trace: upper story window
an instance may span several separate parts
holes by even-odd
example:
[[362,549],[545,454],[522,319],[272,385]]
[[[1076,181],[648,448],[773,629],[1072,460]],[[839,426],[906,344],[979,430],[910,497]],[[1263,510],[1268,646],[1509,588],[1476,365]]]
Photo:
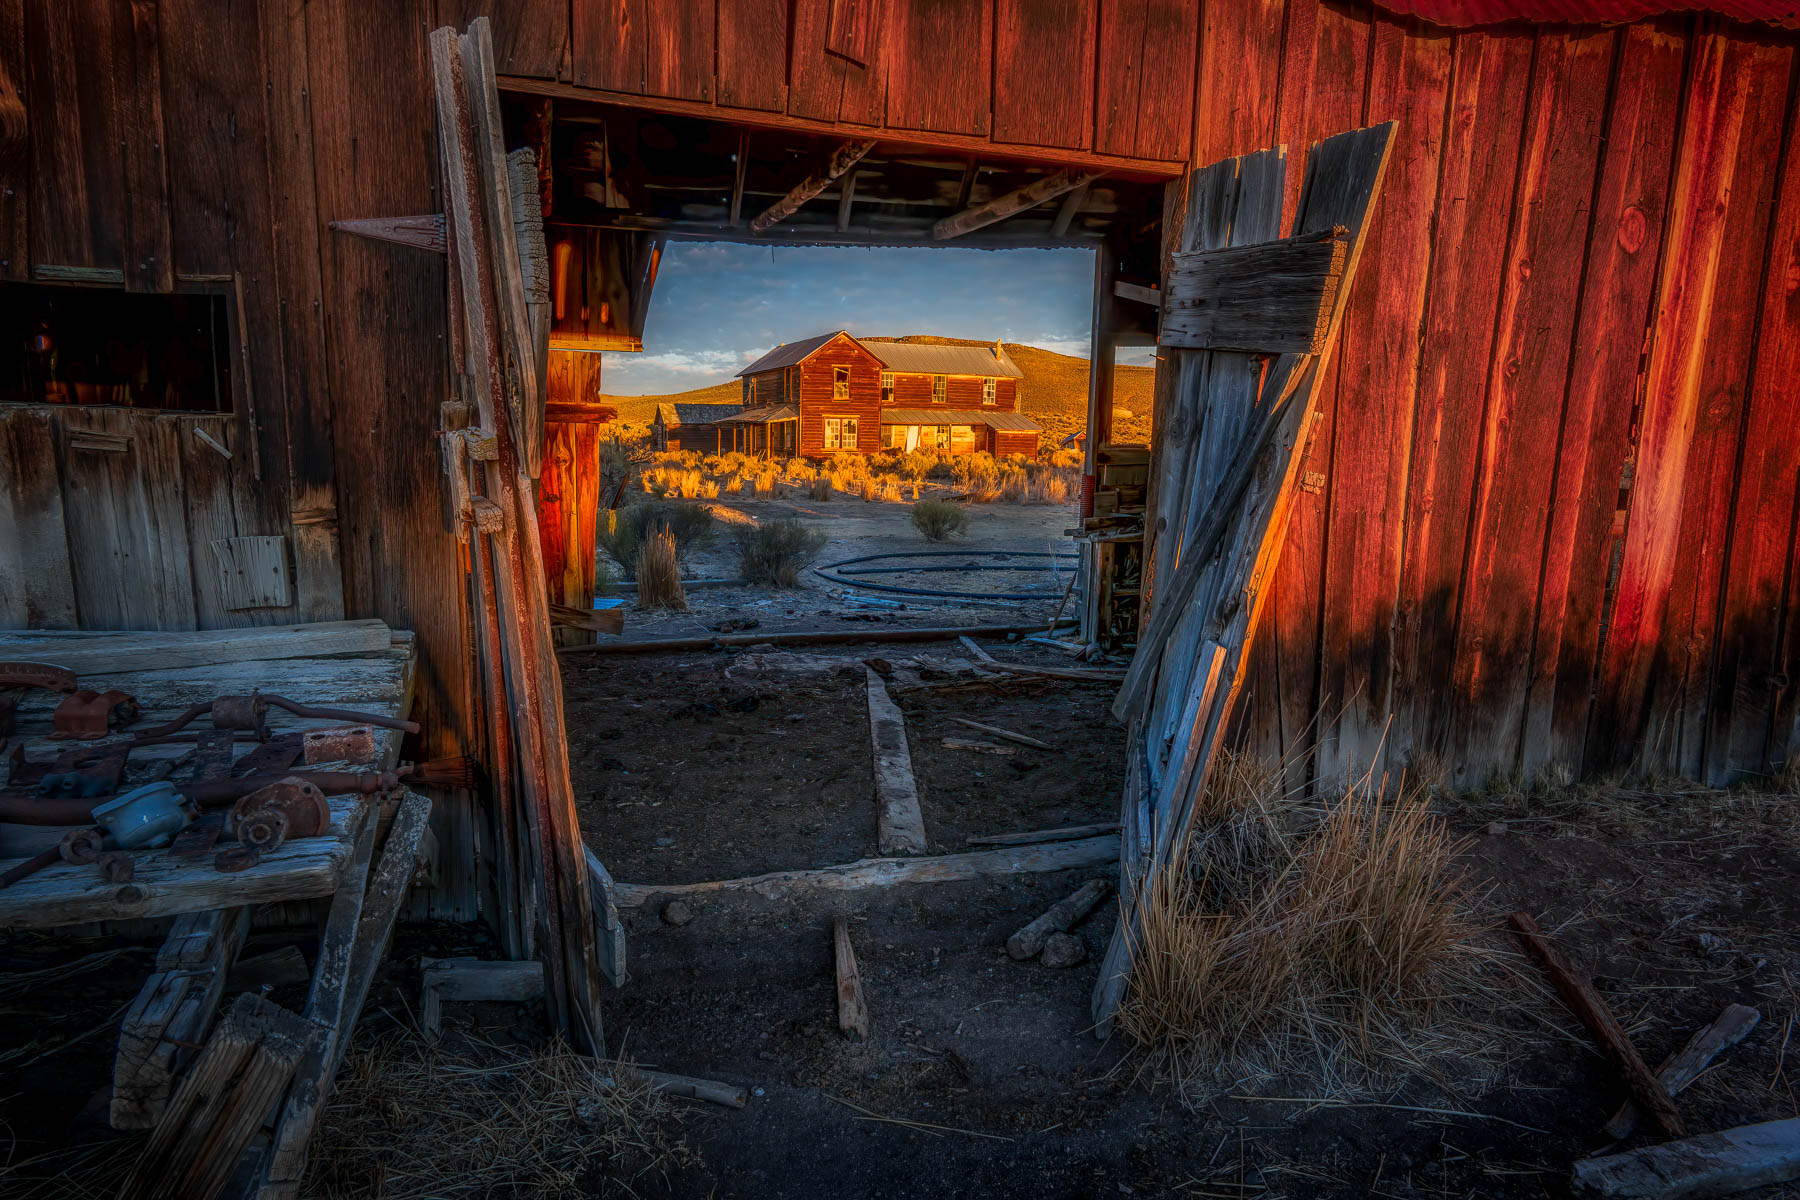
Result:
[[850,368],[841,366],[833,368],[833,390],[832,394],[834,399],[847,399],[850,393],[849,386]]
[[753,377],[745,376],[742,382],[742,401],[747,405],[753,405],[755,401],[755,383]]
[[932,403],[945,403],[947,396],[947,376],[941,375],[932,375]]
[[121,287],[11,283],[0,285],[0,401],[36,404],[107,406],[183,412],[223,412],[232,410],[231,354],[226,296],[207,292],[128,293]]
[[892,403],[894,399],[895,385],[895,377],[893,372],[882,372],[880,376],[880,385],[881,403],[886,404]]
[[997,382],[995,378],[990,377],[983,380],[983,405],[996,405],[997,397]]

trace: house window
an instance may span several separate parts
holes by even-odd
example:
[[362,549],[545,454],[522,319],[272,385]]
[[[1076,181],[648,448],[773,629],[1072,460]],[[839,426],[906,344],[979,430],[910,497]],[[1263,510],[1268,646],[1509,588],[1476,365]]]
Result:
[[850,373],[848,367],[835,367],[833,374],[833,399],[847,399],[849,395],[849,377]]
[[894,401],[895,377],[892,372],[882,372],[880,378],[881,403],[890,404]]
[[997,397],[997,379],[989,377],[983,380],[983,405],[995,405]]
[[858,445],[858,417],[825,417],[824,422],[824,448],[828,450],[855,450]]
[[742,401],[747,405],[755,405],[755,380],[751,377],[744,377],[742,385]]
[[952,445],[952,427],[947,425],[934,426],[935,436],[935,449],[948,451]]
[[947,377],[943,375],[932,375],[932,403],[945,403],[947,395]]
[[232,410],[232,346],[227,296],[213,293],[128,293],[121,287],[9,283],[0,285],[0,402],[118,407],[185,412],[224,412]]

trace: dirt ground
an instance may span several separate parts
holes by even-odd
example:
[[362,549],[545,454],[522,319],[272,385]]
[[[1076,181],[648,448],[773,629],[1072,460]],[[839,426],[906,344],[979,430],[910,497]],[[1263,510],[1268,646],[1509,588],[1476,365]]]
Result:
[[[681,1130],[703,1165],[623,1182],[598,1165],[571,1184],[580,1194],[697,1197],[1399,1197],[1563,1197],[1572,1160],[1606,1148],[1597,1130],[1623,1098],[1614,1074],[1521,958],[1490,1015],[1489,1067],[1316,1103],[1303,1080],[1244,1079],[1188,1104],[1152,1062],[1089,1031],[1088,1000],[1111,924],[1104,909],[1076,929],[1089,958],[1068,970],[1010,960],[1005,937],[1086,880],[1113,874],[1104,869],[775,900],[740,891],[690,901],[691,921],[669,923],[658,899],[626,911],[630,982],[603,999],[609,1050],[651,1067],[745,1085],[751,1097],[741,1112],[685,1102]],[[907,720],[932,852],[963,851],[967,836],[1105,820],[1113,815],[1123,734],[1107,717],[1108,688],[1069,681],[967,689],[955,675],[954,646],[859,644],[806,654],[753,649],[676,655],[568,656],[565,667],[572,760],[585,835],[620,881],[658,886],[850,861],[875,852],[863,660],[882,659]],[[1653,1064],[1735,1001],[1758,1008],[1762,1022],[1678,1100],[1692,1133],[1798,1115],[1787,1056],[1800,1002],[1800,863],[1793,798],[1666,788],[1655,793],[1570,789],[1551,795],[1488,794],[1440,800],[1445,819],[1471,839],[1465,858],[1478,911],[1495,926],[1513,909],[1531,910],[1592,977]],[[0,1120],[10,1144],[0,1169],[0,1196],[104,1196],[92,1180],[129,1162],[138,1141],[102,1129],[113,1025],[153,954],[154,938],[57,939],[19,934],[0,942]],[[426,925],[403,928],[357,1031],[360,1049],[415,1028],[420,956],[498,953],[479,926]],[[836,1029],[830,921],[847,914],[873,1017],[869,1041],[849,1042]],[[462,1036],[528,1046],[544,1039],[541,1017],[514,1007],[450,1008],[447,1022]],[[1003,758],[942,748],[959,715],[1013,729],[1059,747]],[[378,1164],[339,1164],[327,1196],[387,1196]],[[1052,648],[991,643],[994,655],[1016,661],[1067,662]],[[296,934],[264,931],[249,952],[296,940]],[[296,1008],[304,999],[291,986],[270,998]]]
[[[741,575],[728,531],[734,515],[762,521],[796,517],[829,536],[816,564],[821,566],[865,555],[922,552],[932,557],[868,565],[969,566],[968,570],[870,577],[900,586],[987,593],[1043,592],[1042,600],[970,602],[878,591],[852,591],[807,572],[796,591],[753,587],[708,587],[689,590],[690,613],[639,610],[631,582],[619,583],[615,593],[632,601],[626,616],[626,639],[703,636],[709,632],[775,633],[803,629],[838,629],[1029,623],[1047,619],[1056,608],[1069,581],[1075,560],[1014,559],[1032,565],[1056,565],[1058,570],[1019,572],[980,569],[994,562],[987,551],[1071,552],[1071,544],[1062,532],[1074,522],[1069,507],[997,503],[972,506],[969,534],[945,543],[930,543],[910,524],[910,503],[869,503],[841,493],[829,502],[800,499],[704,502],[722,517],[713,541],[689,554],[683,573],[692,580],[737,579]],[[946,490],[930,484],[927,494]]]

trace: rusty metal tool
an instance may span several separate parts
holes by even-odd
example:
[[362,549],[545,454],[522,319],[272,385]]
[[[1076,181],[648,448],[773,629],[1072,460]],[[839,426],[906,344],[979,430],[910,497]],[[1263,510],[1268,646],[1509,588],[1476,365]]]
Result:
[[141,737],[157,737],[175,733],[203,714],[210,714],[215,729],[249,730],[266,737],[265,717],[270,707],[280,708],[294,715],[311,719],[347,721],[416,733],[420,727],[417,722],[347,709],[305,705],[284,697],[254,692],[247,696],[222,696],[211,701],[193,705],[169,722],[140,732]]
[[136,720],[139,710],[135,697],[116,689],[101,693],[89,690],[72,692],[53,712],[53,738],[91,740],[107,736],[115,726],[125,726]]
[[51,847],[12,867],[0,875],[0,889],[7,887],[56,863],[62,859],[60,845]]

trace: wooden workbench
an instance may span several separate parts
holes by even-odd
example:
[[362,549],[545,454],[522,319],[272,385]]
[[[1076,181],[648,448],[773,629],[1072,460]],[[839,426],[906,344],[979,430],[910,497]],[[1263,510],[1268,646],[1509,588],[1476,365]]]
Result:
[[[45,928],[117,919],[174,918],[154,969],[122,1021],[110,1116],[116,1128],[149,1128],[161,1119],[193,1046],[204,1040],[254,911],[284,901],[330,899],[303,1016],[318,1030],[317,1051],[306,1058],[286,1089],[272,1130],[252,1143],[240,1172],[252,1193],[271,1198],[295,1196],[304,1173],[306,1148],[428,838],[429,799],[403,787],[390,796],[389,813],[374,795],[330,795],[331,827],[321,836],[289,841],[245,871],[221,873],[208,855],[178,861],[159,849],[134,852],[134,879],[124,886],[104,882],[95,867],[58,862],[0,892],[0,926]],[[79,665],[80,686],[97,691],[120,690],[136,698],[142,714],[124,733],[165,723],[195,704],[258,691],[297,702],[404,719],[410,709],[414,673],[413,638],[373,620],[266,629],[190,633],[0,633],[0,660]],[[75,743],[50,737],[57,694],[33,690],[19,705],[13,737],[31,762],[49,760]],[[0,824],[0,871],[57,843],[65,828]],[[396,765],[403,733],[375,728],[375,761],[364,764],[309,763],[299,770],[379,770]],[[157,761],[192,751],[190,744],[135,749],[122,787],[141,782]],[[272,735],[351,723],[301,718],[271,706],[266,720]],[[234,759],[248,754],[256,741],[234,742]],[[203,713],[188,728],[208,730],[211,718]]]

